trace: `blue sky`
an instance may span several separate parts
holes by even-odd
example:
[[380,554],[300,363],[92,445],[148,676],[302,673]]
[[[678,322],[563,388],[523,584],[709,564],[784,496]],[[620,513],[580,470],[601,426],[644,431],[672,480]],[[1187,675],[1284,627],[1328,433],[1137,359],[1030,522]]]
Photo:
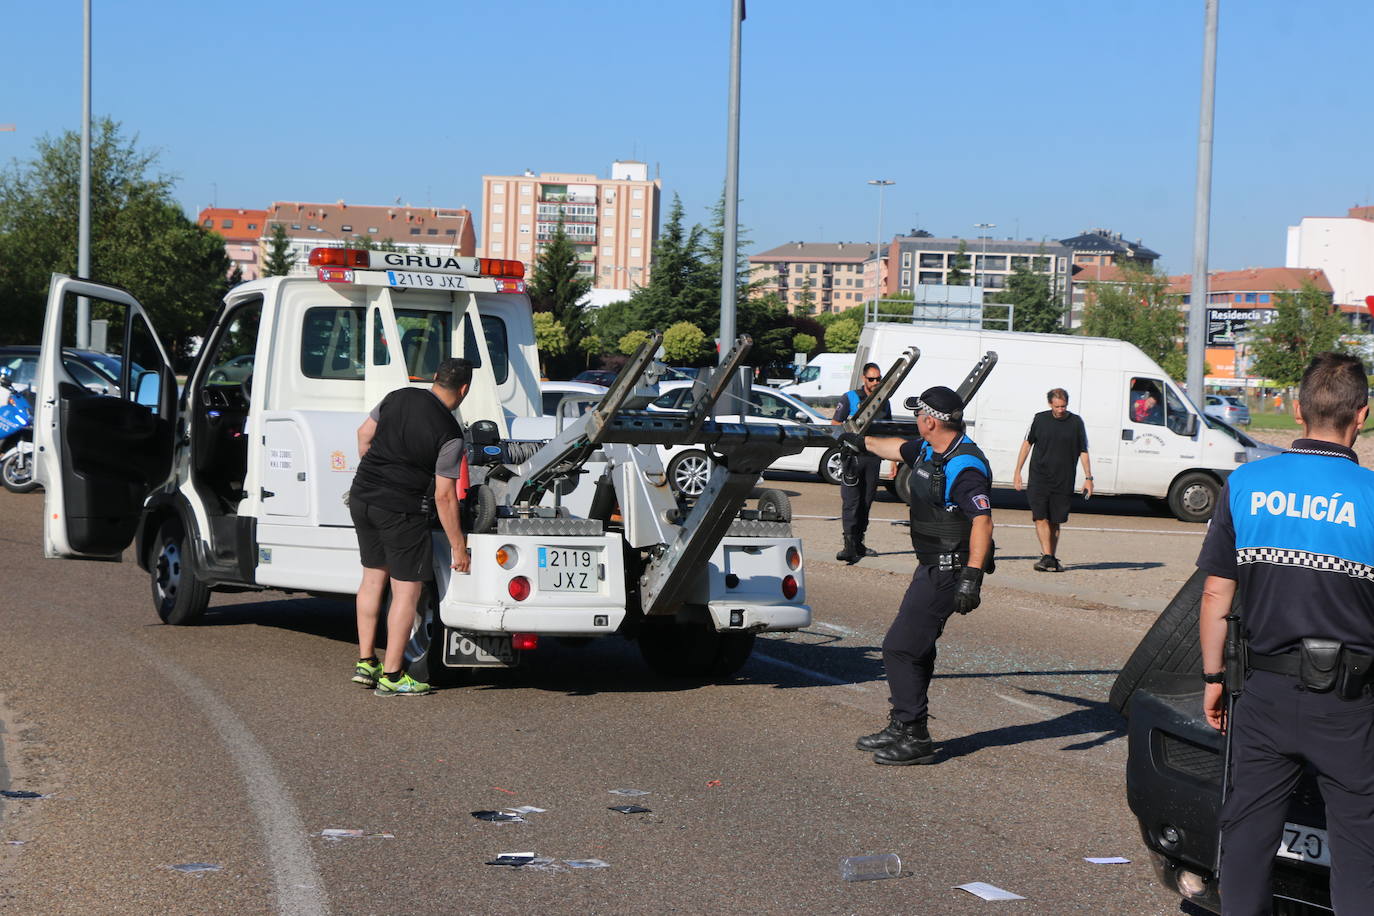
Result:
[[[94,0],[94,112],[113,116],[145,146],[157,148],[189,215],[206,205],[261,207],[277,199],[480,207],[480,175],[524,170],[607,173],[614,158],[640,158],[663,178],[665,203],[678,192],[692,221],[706,221],[724,177],[730,0],[649,3],[630,0],[366,3],[239,0],[232,4]],[[975,222],[995,222],[994,236],[1063,238],[1099,225],[1145,241],[1174,273],[1190,269],[1203,13],[1203,0],[1110,0],[1096,5],[1053,0],[849,0],[750,0],[744,42],[740,215],[757,251],[790,241],[870,241],[877,228],[877,200],[866,179],[886,177],[885,236],[920,225],[937,235],[975,236]],[[1361,0],[1223,0],[1221,14],[1211,264],[1214,269],[1282,265],[1286,226],[1306,215],[1337,215],[1372,198],[1374,137],[1366,40],[1374,31],[1374,5]],[[0,121],[18,128],[0,135],[0,161],[29,157],[36,137],[79,127],[81,1],[11,5],[0,75]]]

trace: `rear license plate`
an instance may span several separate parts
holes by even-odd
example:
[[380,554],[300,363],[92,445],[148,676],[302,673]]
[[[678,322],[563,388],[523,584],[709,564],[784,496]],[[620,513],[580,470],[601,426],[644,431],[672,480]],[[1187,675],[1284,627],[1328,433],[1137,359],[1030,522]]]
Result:
[[458,275],[400,271],[387,271],[389,285],[393,287],[420,288],[458,290],[466,289],[465,277]]
[[449,667],[481,667],[496,666],[509,667],[518,664],[519,655],[512,646],[510,636],[475,635],[445,628],[443,663]]
[[599,550],[583,548],[539,547],[538,552],[538,570],[539,588],[544,591],[593,592],[599,589]]
[[1278,856],[1301,861],[1316,865],[1330,867],[1330,856],[1327,830],[1291,823],[1285,823],[1277,854]]

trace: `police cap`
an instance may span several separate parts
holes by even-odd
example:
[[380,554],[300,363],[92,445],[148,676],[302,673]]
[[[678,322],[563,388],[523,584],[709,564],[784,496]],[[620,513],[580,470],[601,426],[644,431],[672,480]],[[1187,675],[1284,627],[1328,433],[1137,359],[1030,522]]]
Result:
[[906,408],[914,412],[925,412],[937,419],[948,422],[961,422],[964,402],[956,392],[946,386],[935,386],[925,390],[920,396],[907,398],[904,403]]

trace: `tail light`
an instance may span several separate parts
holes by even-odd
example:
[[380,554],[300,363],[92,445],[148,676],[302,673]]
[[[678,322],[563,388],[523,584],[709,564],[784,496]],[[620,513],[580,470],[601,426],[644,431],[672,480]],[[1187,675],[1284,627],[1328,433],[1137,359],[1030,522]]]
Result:
[[508,590],[511,597],[517,601],[522,601],[527,599],[531,592],[531,587],[529,579],[524,576],[516,576],[511,579],[508,586]]
[[538,635],[533,633],[516,633],[511,635],[511,641],[513,649],[520,651],[527,651],[537,649],[538,643]]
[[801,563],[801,555],[799,549],[795,547],[789,547],[786,554],[786,561],[789,568],[796,571]]
[[505,569],[511,569],[516,563],[518,559],[518,553],[516,549],[513,545],[504,545],[496,550],[495,558],[499,566]]
[[784,598],[791,600],[795,598],[799,590],[798,582],[794,576],[788,575],[782,581],[781,588]]

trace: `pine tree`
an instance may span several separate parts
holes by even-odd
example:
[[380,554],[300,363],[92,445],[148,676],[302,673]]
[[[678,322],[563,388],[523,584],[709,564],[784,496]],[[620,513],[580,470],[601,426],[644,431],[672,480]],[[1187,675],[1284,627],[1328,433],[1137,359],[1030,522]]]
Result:
[[1046,275],[1032,271],[1027,266],[1016,266],[1008,278],[1006,287],[999,297],[999,301],[1013,306],[1011,330],[1022,332],[1051,333],[1064,333],[1063,318],[1064,310],[1063,303],[1053,295],[1049,279]]
[[535,311],[550,311],[572,339],[577,340],[586,332],[585,309],[580,303],[592,286],[592,280],[582,274],[576,248],[566,234],[561,212],[552,237],[539,253],[527,288]]
[[297,255],[291,250],[285,227],[280,223],[275,223],[270,234],[268,244],[268,255],[264,265],[263,275],[267,277],[288,275],[296,263]]

